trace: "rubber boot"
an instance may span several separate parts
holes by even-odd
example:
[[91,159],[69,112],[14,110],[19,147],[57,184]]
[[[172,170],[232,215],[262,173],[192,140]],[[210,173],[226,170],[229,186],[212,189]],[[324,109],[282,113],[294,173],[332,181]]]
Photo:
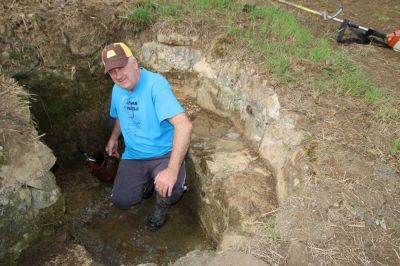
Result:
[[147,220],[147,225],[150,230],[155,231],[162,227],[165,223],[166,222],[168,209],[170,205],[167,198],[161,197],[157,195],[157,199],[155,207],[150,215]]
[[154,182],[155,181],[151,180],[149,181],[144,185],[142,197],[143,199],[147,199],[151,197],[153,195],[154,191]]

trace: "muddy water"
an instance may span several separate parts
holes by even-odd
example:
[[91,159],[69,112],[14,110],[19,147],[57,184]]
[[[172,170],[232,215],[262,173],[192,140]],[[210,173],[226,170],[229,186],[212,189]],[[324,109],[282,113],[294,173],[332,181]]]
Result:
[[167,222],[159,231],[151,232],[145,227],[145,221],[155,202],[155,195],[137,205],[133,206],[127,210],[119,210],[112,205],[110,197],[112,185],[98,180],[92,176],[84,168],[70,172],[57,174],[57,181],[63,192],[66,201],[67,231],[63,237],[56,236],[52,243],[53,249],[48,246],[42,250],[32,252],[23,259],[20,265],[41,265],[59,253],[62,246],[71,243],[76,243],[84,246],[96,262],[106,265],[118,265],[125,264],[134,265],[142,263],[156,263],[160,265],[165,265],[193,250],[213,249],[213,244],[206,237],[201,227],[196,213],[193,209],[190,194],[190,188],[179,202],[171,207]]

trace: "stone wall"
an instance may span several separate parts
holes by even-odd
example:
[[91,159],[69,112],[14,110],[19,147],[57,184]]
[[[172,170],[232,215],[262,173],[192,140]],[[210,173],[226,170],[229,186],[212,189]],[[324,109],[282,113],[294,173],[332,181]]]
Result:
[[42,143],[30,119],[30,113],[24,98],[26,96],[20,87],[10,79],[0,77],[0,93],[2,97],[0,101],[1,109],[0,148],[0,261],[12,265],[23,250],[33,243],[50,234],[60,225],[64,212],[64,203],[59,189],[56,184],[54,175],[49,171],[55,162],[55,158],[51,150]]
[[201,222],[209,237],[218,243],[218,250],[237,249],[243,249],[248,246],[252,237],[256,232],[264,214],[274,211],[277,207],[273,176],[258,158],[257,154],[249,147],[233,125],[231,121],[209,112],[201,111],[193,116],[193,136],[189,154],[188,183],[190,192],[187,196],[196,197],[193,201],[197,203],[196,209],[199,215]]
[[[251,144],[253,149],[257,151],[273,174],[276,180],[276,187],[279,203],[283,203],[288,196],[300,181],[303,169],[301,162],[303,152],[300,145],[306,136],[305,132],[296,128],[296,115],[282,110],[278,96],[273,87],[252,69],[243,67],[237,60],[224,60],[213,58],[207,50],[194,49],[190,44],[195,43],[197,38],[193,37],[190,42],[188,37],[176,35],[166,36],[159,34],[156,41],[144,43],[142,47],[142,62],[157,71],[166,74],[173,72],[178,72],[185,76],[189,76],[188,81],[196,84],[195,90],[196,100],[201,107],[218,114],[231,120]],[[128,41],[132,45],[136,45],[134,40]]]

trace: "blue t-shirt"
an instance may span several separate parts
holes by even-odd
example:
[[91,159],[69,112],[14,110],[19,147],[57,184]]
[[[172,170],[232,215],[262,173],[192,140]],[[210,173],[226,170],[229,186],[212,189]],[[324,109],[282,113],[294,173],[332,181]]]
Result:
[[159,157],[171,151],[174,132],[174,127],[169,123],[167,119],[171,118],[184,111],[172,92],[170,84],[164,77],[160,75],[141,68],[141,73],[136,87],[131,91],[122,88],[114,83],[112,94],[110,112],[110,116],[119,119],[121,129],[125,144],[125,150],[121,159],[145,159]]

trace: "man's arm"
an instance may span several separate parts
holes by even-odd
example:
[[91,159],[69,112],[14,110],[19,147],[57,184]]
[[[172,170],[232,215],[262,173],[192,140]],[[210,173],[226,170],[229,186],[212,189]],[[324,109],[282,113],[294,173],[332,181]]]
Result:
[[155,186],[156,190],[160,193],[162,197],[170,197],[172,193],[172,190],[177,180],[178,173],[182,163],[184,159],[190,143],[192,130],[192,124],[188,118],[185,113],[181,113],[167,120],[174,126],[173,147],[170,158],[169,163],[166,169],[162,170],[157,176],[155,180]]
[[121,133],[120,123],[118,117],[115,121],[115,124],[106,147],[106,151],[109,156],[115,156],[119,157],[118,148],[118,139]]

